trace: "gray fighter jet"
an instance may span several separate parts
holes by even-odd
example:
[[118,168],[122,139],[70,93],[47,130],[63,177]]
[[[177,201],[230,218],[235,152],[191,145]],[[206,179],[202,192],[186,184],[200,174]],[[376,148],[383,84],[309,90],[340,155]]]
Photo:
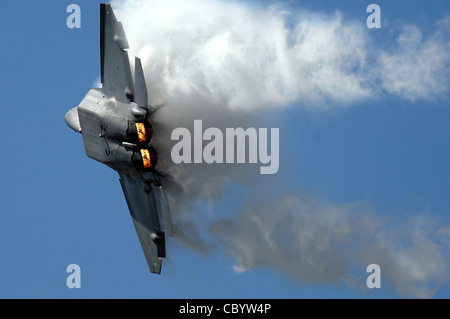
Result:
[[135,58],[135,72],[133,81],[127,50],[128,43],[121,23],[116,18],[109,4],[100,4],[100,22],[101,88],[90,89],[78,107],[72,108],[65,116],[66,124],[75,131],[81,133],[87,156],[107,165],[119,173],[120,181],[138,237],[151,272],[160,274],[162,261],[165,256],[165,232],[173,236],[170,214],[160,179],[162,175],[156,168],[158,157],[155,149],[150,142],[153,134],[149,118],[154,110],[148,105],[147,90],[140,58]]

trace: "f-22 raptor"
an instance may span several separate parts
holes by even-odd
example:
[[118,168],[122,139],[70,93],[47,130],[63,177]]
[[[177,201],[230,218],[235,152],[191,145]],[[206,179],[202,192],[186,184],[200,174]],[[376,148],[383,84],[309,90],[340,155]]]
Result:
[[109,4],[100,4],[100,28],[101,88],[90,89],[80,104],[70,110],[65,117],[66,124],[75,131],[81,133],[87,156],[108,166],[119,173],[120,181],[138,237],[151,272],[161,274],[162,258],[166,257],[165,244],[165,231],[168,235],[173,236],[172,224],[168,204],[162,186],[161,179],[162,175],[156,168],[158,157],[156,150],[151,143],[153,131],[150,119],[153,110],[148,104],[148,94],[141,62],[139,58],[135,57],[135,72],[133,81],[127,49],[128,45],[122,24],[116,18]]

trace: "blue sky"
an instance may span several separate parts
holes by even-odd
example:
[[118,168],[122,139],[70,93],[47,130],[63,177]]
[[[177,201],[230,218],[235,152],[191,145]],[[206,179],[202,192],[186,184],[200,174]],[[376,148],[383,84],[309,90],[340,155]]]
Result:
[[[420,296],[421,285],[439,287],[431,296],[446,299],[450,296],[448,280],[450,160],[450,100],[449,96],[450,54],[448,50],[450,6],[447,1],[345,1],[291,1],[283,4],[284,10],[290,11],[293,21],[305,16],[301,9],[323,16],[303,26],[316,31],[314,21],[335,21],[335,10],[341,11],[342,19],[336,30],[363,32],[364,45],[367,64],[360,63],[350,44],[343,57],[355,59],[357,78],[345,70],[349,83],[358,83],[349,94],[341,96],[335,82],[326,87],[320,81],[299,96],[286,82],[286,101],[272,109],[272,95],[266,97],[265,104],[252,113],[262,114],[264,124],[280,128],[280,170],[276,176],[255,176],[242,182],[238,177],[222,183],[212,202],[196,202],[194,222],[202,219],[195,229],[210,249],[206,251],[191,248],[182,240],[169,238],[161,276],[150,275],[129,214],[116,172],[86,157],[81,138],[65,125],[64,114],[78,104],[99,77],[99,1],[47,1],[6,2],[2,6],[0,25],[3,36],[3,44],[0,82],[3,94],[1,172],[0,237],[0,298],[396,298]],[[361,258],[342,258],[339,248],[330,256],[337,256],[336,267],[346,261],[344,274],[332,280],[308,279],[308,273],[293,268],[304,265],[302,258],[281,262],[254,253],[244,256],[239,248],[260,237],[239,233],[249,220],[246,212],[258,206],[253,201],[276,207],[282,192],[301,199],[318,210],[316,216],[325,217],[336,212],[345,220],[357,214],[366,218],[358,221],[376,229],[370,236],[356,235],[370,243],[356,251]],[[364,290],[366,259],[382,265],[384,253],[374,252],[380,247],[387,247],[392,237],[399,241],[394,251],[408,262],[403,269],[397,263],[387,272],[382,271],[382,289]],[[366,8],[372,2],[381,6],[382,29],[368,31],[365,26]],[[71,2],[81,6],[82,29],[68,29],[66,8]],[[75,263],[81,267],[81,289],[68,289],[66,266]],[[421,71],[419,78],[386,75],[381,69],[388,70],[393,62],[397,69]],[[275,2],[264,1],[257,5],[239,1],[245,12],[264,10]],[[127,13],[123,13],[125,31],[132,46],[136,41],[135,25],[127,28]],[[411,281],[408,272],[423,271],[429,282]],[[437,53],[415,64],[408,64],[416,53]],[[346,243],[338,246],[346,253],[354,253],[346,247],[360,244],[349,236]],[[188,216],[174,214],[173,222],[181,227]],[[282,240],[276,243],[295,255],[297,249]],[[225,221],[232,226],[232,234],[221,228]],[[333,261],[323,260],[330,269],[325,272],[333,273]],[[437,260],[423,268],[417,266],[427,260]],[[359,223],[349,221],[347,225],[358,228]],[[157,81],[159,74],[154,73],[149,81]],[[295,238],[296,230],[288,230],[287,234]],[[322,108],[321,97],[330,106]],[[331,56],[332,64],[342,58]],[[231,103],[240,103],[239,94]],[[365,224],[366,219],[377,224]]]

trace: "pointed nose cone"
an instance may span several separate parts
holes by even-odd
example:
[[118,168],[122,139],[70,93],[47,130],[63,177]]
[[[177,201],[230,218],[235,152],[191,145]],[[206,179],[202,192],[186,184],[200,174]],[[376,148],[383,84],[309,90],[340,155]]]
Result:
[[81,133],[81,128],[78,115],[78,111],[77,107],[74,107],[67,112],[65,116],[65,121],[68,126],[76,132]]

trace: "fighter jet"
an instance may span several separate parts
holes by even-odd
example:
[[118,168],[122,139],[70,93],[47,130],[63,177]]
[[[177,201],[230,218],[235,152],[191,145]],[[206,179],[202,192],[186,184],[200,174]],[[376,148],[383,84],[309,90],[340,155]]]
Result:
[[161,182],[162,175],[156,168],[158,158],[156,150],[151,143],[153,132],[150,118],[154,109],[148,105],[148,95],[142,65],[139,58],[135,57],[135,71],[133,80],[127,49],[128,45],[122,24],[116,18],[109,4],[100,4],[100,37],[101,79],[102,87],[90,89],[79,105],[69,110],[65,117],[65,121],[69,127],[82,135],[85,151],[87,156],[104,164],[118,172],[121,184],[138,237],[151,272],[161,274],[162,258],[166,257],[165,244],[165,232],[173,236],[170,212]]

